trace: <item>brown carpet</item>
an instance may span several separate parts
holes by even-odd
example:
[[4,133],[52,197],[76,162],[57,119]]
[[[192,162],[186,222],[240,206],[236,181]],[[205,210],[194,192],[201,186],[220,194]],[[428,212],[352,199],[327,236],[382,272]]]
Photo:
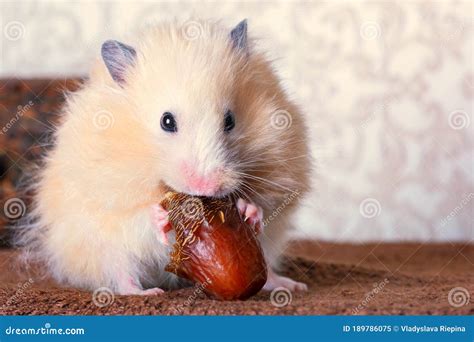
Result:
[[[15,271],[15,252],[8,249],[0,250],[0,306],[1,312],[5,314],[118,314],[122,315],[135,314],[147,315],[152,314],[234,315],[241,314],[247,315],[370,314],[457,314],[470,315],[474,312],[474,274],[474,245],[431,244],[424,245],[418,244],[340,245],[303,241],[293,243],[287,251],[288,256],[282,268],[283,273],[305,282],[309,285],[309,292],[291,294],[291,302],[281,307],[274,304],[285,304],[277,300],[271,301],[269,292],[263,292],[244,302],[217,301],[208,299],[196,287],[168,292],[163,295],[150,297],[132,296],[115,296],[109,305],[100,308],[94,304],[91,293],[68,288],[61,288],[49,281],[23,278]],[[448,296],[451,290],[458,293],[449,304]],[[275,297],[282,299],[284,295]]]

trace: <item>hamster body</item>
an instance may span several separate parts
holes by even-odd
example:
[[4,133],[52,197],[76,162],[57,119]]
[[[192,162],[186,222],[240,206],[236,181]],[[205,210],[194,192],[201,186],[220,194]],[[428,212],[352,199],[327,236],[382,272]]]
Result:
[[[63,120],[55,133],[55,147],[49,152],[35,185],[34,207],[30,214],[28,226],[21,230],[18,238],[28,254],[45,265],[50,274],[62,284],[90,290],[105,286],[120,294],[154,294],[162,292],[161,288],[173,288],[181,285],[176,277],[164,271],[170,250],[157,226],[154,211],[167,189],[198,195],[238,197],[242,213],[261,220],[286,203],[275,218],[267,223],[260,238],[269,267],[275,268],[291,227],[290,218],[299,200],[286,201],[295,192],[302,196],[309,188],[310,161],[305,124],[299,109],[289,100],[265,55],[256,50],[247,35],[247,26],[245,20],[231,31],[209,21],[194,21],[194,36],[190,36],[189,28],[176,23],[165,24],[148,29],[135,43],[125,44],[110,40],[102,46],[102,59],[96,61],[89,77],[80,90],[68,96],[63,112]],[[283,286],[293,289],[304,289],[305,285],[280,276],[271,270],[266,289]],[[253,209],[261,210],[257,216]]]

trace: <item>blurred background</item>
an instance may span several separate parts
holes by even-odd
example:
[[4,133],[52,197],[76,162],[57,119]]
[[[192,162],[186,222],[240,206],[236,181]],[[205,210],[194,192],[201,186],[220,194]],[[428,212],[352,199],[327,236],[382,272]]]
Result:
[[[219,19],[230,28],[244,18],[248,18],[250,35],[259,38],[260,46],[269,52],[286,87],[307,115],[316,167],[313,178],[314,188],[297,217],[298,237],[340,242],[393,241],[472,241],[474,237],[474,77],[473,54],[474,13],[472,1],[406,1],[345,2],[293,1],[198,2],[188,1],[80,1],[42,2],[2,1],[0,5],[0,163],[0,205],[4,208],[19,196],[15,190],[20,174],[47,148],[51,125],[59,119],[58,110],[63,99],[60,89],[76,87],[70,80],[86,76],[91,61],[99,55],[101,42],[109,38],[125,39],[147,25],[176,18],[185,22],[193,17]],[[13,214],[3,210],[2,225],[15,221],[28,207],[28,199],[23,199]]]

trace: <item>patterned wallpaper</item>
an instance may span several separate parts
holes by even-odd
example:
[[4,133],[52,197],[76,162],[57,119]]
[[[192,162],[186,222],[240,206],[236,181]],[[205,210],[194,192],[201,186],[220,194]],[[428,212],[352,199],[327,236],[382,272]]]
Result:
[[107,38],[124,37],[153,22],[175,18],[185,20],[190,17],[219,18],[229,27],[248,17],[250,31],[276,59],[275,63],[290,92],[305,110],[311,131],[313,152],[317,165],[314,178],[314,190],[298,216],[298,235],[338,241],[397,240],[465,240],[474,238],[474,126],[473,122],[474,90],[473,46],[474,21],[473,3],[469,1],[425,1],[321,2],[315,1],[215,2],[171,1],[35,2],[3,1],[0,5],[0,77],[65,77],[85,75],[90,62],[98,53],[101,42]]

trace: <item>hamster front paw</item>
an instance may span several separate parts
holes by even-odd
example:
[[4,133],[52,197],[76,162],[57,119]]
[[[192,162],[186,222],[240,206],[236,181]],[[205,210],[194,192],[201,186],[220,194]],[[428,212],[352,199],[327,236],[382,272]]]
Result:
[[164,293],[165,292],[163,289],[156,287],[157,288],[141,289],[138,287],[134,287],[136,288],[130,288],[127,290],[123,291],[119,291],[120,296],[121,295],[137,295],[141,296],[154,295],[159,295]]
[[134,293],[137,295],[159,295],[164,293],[165,292],[163,289],[156,287],[155,288],[143,289],[139,289],[138,292]]
[[273,270],[269,269],[268,274],[267,281],[263,288],[265,290],[270,291],[276,289],[274,288],[282,287],[286,288],[291,291],[305,291],[308,289],[306,284],[296,281],[290,278],[278,275]]
[[157,287],[153,288],[146,289],[142,289],[136,282],[132,277],[130,277],[126,279],[123,279],[121,283],[119,285],[118,291],[117,291],[119,295],[159,295],[164,293],[165,291],[162,289]]
[[257,233],[261,233],[263,229],[263,212],[262,208],[241,198],[239,198],[237,202],[237,207],[239,211],[245,222],[247,222],[251,225],[256,229]]
[[165,245],[170,245],[166,234],[171,230],[171,226],[168,220],[168,211],[166,210],[159,204],[153,204],[151,209],[152,213],[152,222],[155,226],[158,240]]

